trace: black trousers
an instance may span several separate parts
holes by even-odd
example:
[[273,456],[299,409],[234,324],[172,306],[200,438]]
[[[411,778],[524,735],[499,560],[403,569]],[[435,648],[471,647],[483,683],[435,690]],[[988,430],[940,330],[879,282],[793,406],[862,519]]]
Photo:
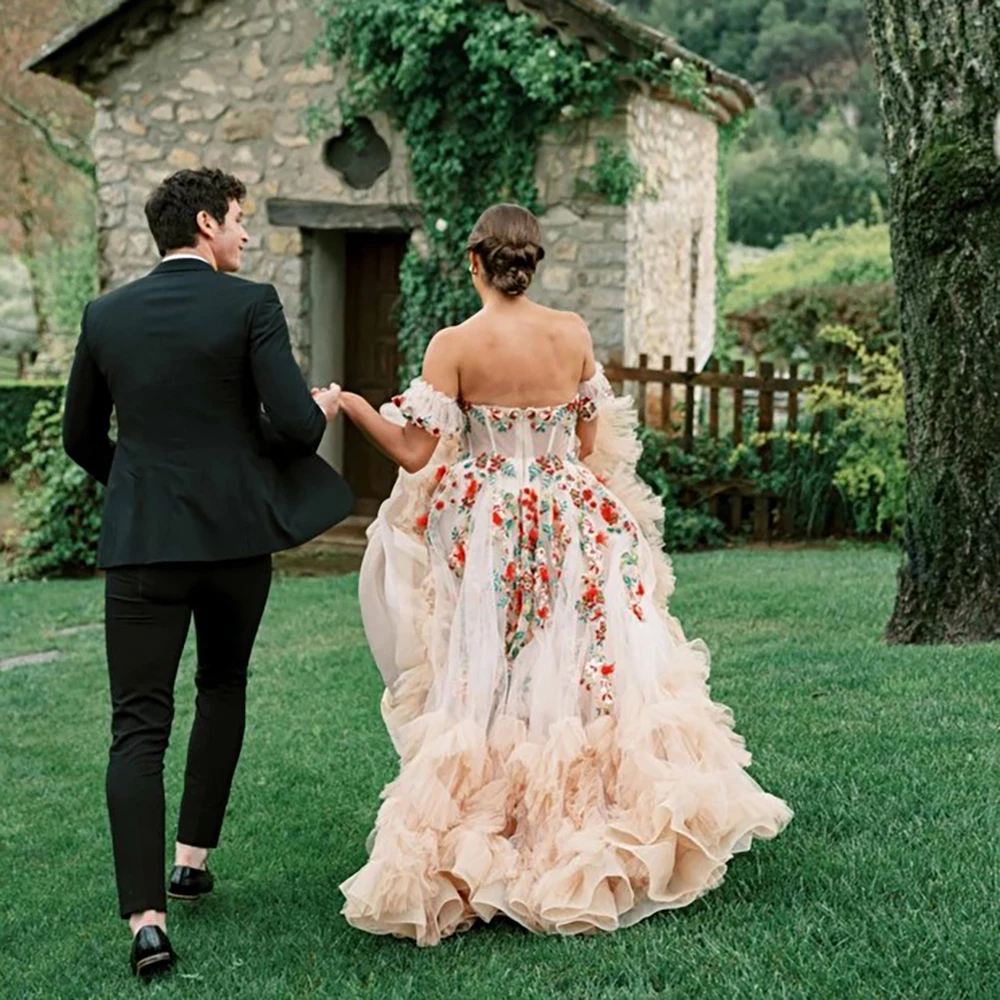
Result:
[[193,615],[197,639],[196,712],[190,739],[177,839],[191,846],[211,848],[217,845],[243,738],[248,663],[269,592],[271,577],[271,557],[227,562],[162,564],[108,569],[106,577],[106,637],[112,708],[112,739],[106,785],[121,916],[148,910],[165,910],[165,814],[162,761],[169,742],[174,710],[174,681]]

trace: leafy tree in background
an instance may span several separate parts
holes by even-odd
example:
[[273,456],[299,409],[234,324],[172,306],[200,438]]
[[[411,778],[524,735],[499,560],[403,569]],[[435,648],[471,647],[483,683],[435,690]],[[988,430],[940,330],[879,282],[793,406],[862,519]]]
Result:
[[[745,144],[745,153],[767,152],[755,158],[740,152],[734,158],[730,196],[730,239],[770,248],[792,233],[809,234],[838,222],[872,221],[884,203],[887,183],[881,156],[881,126],[863,0],[715,0],[701,5],[688,0],[618,0],[619,6],[720,65],[748,77],[761,87],[761,108]],[[811,147],[816,135],[839,137],[846,142],[847,155],[828,155]]]

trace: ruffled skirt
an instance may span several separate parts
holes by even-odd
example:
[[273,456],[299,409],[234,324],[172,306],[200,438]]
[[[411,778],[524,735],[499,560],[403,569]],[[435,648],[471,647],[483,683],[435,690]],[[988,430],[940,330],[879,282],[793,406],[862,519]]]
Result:
[[[561,596],[548,610],[551,617],[510,663],[493,607],[484,599],[494,571],[472,544],[461,582],[414,527],[437,486],[433,474],[402,476],[372,527],[360,585],[364,624],[387,685],[381,711],[402,763],[398,777],[384,789],[366,865],[342,884],[345,919],[363,931],[409,938],[424,946],[501,914],[538,933],[572,934],[616,930],[663,910],[685,906],[721,883],[731,857],[750,848],[753,837],[772,838],[791,820],[792,812],[782,800],[764,791],[745,770],[751,761],[727,708],[709,698],[709,653],[701,642],[689,642],[664,605],[674,582],[668,562],[654,545],[656,504],[635,476],[632,439],[622,431],[630,415],[614,408],[607,413],[592,468],[641,528],[639,572],[656,585],[636,614],[635,595],[611,581],[607,588],[607,655],[614,663],[614,706],[605,714],[594,713],[595,700],[580,690],[583,651],[577,581],[586,571],[571,545],[563,565]],[[489,509],[472,527],[472,538],[488,535]],[[609,567],[620,564],[618,550],[609,553]],[[436,460],[453,461],[444,444]]]

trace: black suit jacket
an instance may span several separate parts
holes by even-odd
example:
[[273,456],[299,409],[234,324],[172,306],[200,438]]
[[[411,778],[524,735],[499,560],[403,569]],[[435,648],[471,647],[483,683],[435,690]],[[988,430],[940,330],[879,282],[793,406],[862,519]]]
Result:
[[[107,487],[98,562],[102,568],[156,563],[219,561],[260,555],[296,546],[334,525],[348,514],[354,501],[344,479],[315,454],[327,422],[311,397],[291,351],[287,327],[275,288],[216,273],[209,265],[191,258],[164,262],[145,277],[95,300],[87,306],[65,400],[64,445],[71,458]],[[108,438],[112,408],[117,415],[117,444]]]

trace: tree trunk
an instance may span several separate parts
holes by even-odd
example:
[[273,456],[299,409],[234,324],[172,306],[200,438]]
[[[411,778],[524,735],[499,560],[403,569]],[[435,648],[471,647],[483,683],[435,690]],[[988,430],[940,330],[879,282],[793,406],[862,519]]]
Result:
[[993,148],[993,125],[1000,103],[1000,7],[995,0],[865,0],[879,82],[890,180],[892,248],[902,337],[910,477],[904,559],[895,609],[887,632],[889,641],[914,643],[1000,640],[1000,172]]

